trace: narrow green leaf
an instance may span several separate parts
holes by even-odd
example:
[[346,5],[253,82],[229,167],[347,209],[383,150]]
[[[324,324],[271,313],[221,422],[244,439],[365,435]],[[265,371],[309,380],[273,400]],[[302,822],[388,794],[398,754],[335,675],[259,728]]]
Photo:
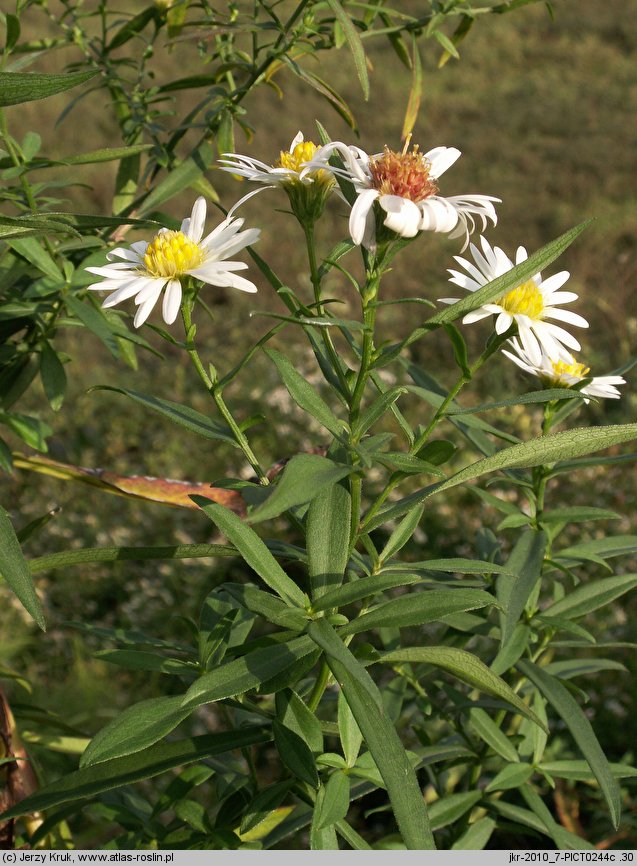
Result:
[[80,762],[80,767],[84,768],[137,753],[156,743],[173,730],[192,713],[193,707],[183,707],[183,695],[152,698],[142,701],[126,708],[110,723],[100,730],[88,745]]
[[574,506],[570,507],[558,508],[543,512],[542,517],[543,524],[562,523],[585,522],[591,520],[598,520],[621,519],[622,515],[608,509],[589,506]]
[[346,484],[337,483],[321,490],[312,500],[307,517],[307,537],[308,569],[313,600],[315,601],[326,593],[335,589],[342,583],[349,556],[349,536],[351,517],[351,497]]
[[123,45],[143,30],[150,21],[155,21],[158,25],[159,17],[159,11],[153,4],[132,17],[121,27],[117,31],[109,43],[106,47],[106,51],[109,52]]
[[277,693],[275,701],[278,718],[286,727],[299,735],[306,743],[312,752],[317,754],[323,752],[323,736],[320,722],[315,715],[292,689],[285,689]]
[[287,780],[269,786],[259,792],[249,804],[243,816],[239,831],[240,835],[246,834],[267,820],[273,811],[279,807],[287,795],[293,783],[293,780]]
[[554,616],[572,618],[583,616],[604,606],[637,586],[637,575],[635,573],[605,578],[588,583],[580,585],[562,599],[549,606],[543,613],[548,616]]
[[482,795],[480,791],[469,791],[460,793],[447,795],[438,800],[434,801],[429,807],[429,812],[432,829],[437,830],[455,822],[473,807],[480,800]]
[[535,274],[547,266],[566,250],[570,245],[590,224],[592,220],[588,220],[566,232],[559,237],[531,255],[526,261],[516,266],[501,276],[438,313],[425,322],[423,328],[440,325],[454,321],[468,313],[484,305],[493,301],[517,286],[532,278]]
[[378,690],[369,675],[338,637],[326,620],[322,619],[309,625],[309,636],[325,651],[328,664],[341,687],[354,716],[384,780],[401,834],[407,847],[416,850],[431,850],[435,847],[426,808],[415,773],[394,727],[386,716]]
[[334,825],[320,830],[317,825],[318,818],[323,809],[323,802],[325,794],[325,787],[320,784],[317,794],[313,810],[311,814],[310,839],[310,846],[311,850],[338,850],[338,841]]
[[492,671],[497,675],[501,675],[512,668],[525,651],[528,645],[531,634],[531,630],[529,626],[519,622],[515,627],[511,636],[507,642],[502,645],[496,657],[490,666]]
[[312,752],[304,740],[296,733],[288,728],[275,718],[272,723],[275,744],[282,762],[293,775],[313,788],[318,788],[318,775]]
[[0,423],[4,424],[31,447],[39,451],[44,452],[48,451],[46,440],[53,432],[49,426],[45,423],[36,418],[13,412],[0,411]]
[[225,663],[201,676],[188,690],[181,702],[191,710],[201,705],[237,695],[254,688],[258,688],[289,668],[301,659],[314,653],[313,642],[306,636],[293,639],[286,644],[276,644],[253,650],[245,655]]
[[458,416],[480,413],[513,406],[548,402],[560,400],[586,399],[580,392],[563,388],[559,388],[537,391],[495,402],[482,404],[468,408],[457,405],[452,406],[444,415],[453,416],[461,420]]
[[232,433],[229,428],[222,424],[213,420],[191,408],[183,405],[125,388],[103,385],[105,386],[94,386],[91,390],[103,390],[123,394],[144,407],[160,414],[177,424],[208,439],[223,440],[231,443],[236,446],[236,442]]
[[410,540],[418,525],[423,514],[424,506],[420,505],[414,507],[403,519],[393,531],[383,549],[379,555],[379,564],[383,564],[401,550],[404,545]]
[[611,772],[608,762],[601,748],[589,721],[573,697],[561,682],[528,660],[520,660],[517,664],[518,669],[533,682],[551,704],[566,724],[599,783],[609,808],[611,819],[616,828],[619,824],[621,809],[621,797],[619,787]]
[[265,742],[272,738],[270,732],[262,727],[246,727],[236,731],[211,734],[154,745],[134,755],[123,757],[65,774],[59,779],[43,787],[14,806],[2,816],[3,820],[49,810],[61,804],[94,797],[106,791],[121,787],[233,750]]
[[367,408],[362,414],[352,432],[353,437],[357,440],[375,423],[383,417],[391,406],[401,395],[407,392],[407,388],[398,386],[391,388],[380,394],[376,398]]
[[273,623],[282,627],[299,631],[303,630],[308,621],[305,613],[297,608],[292,608],[277,596],[250,585],[233,583],[223,585],[226,592],[238,601],[248,610],[261,616]]
[[345,818],[349,809],[350,785],[349,777],[342,772],[338,770],[331,775],[326,783],[319,813],[316,818],[317,829],[324,829],[337,823]]
[[327,0],[329,6],[334,14],[342,29],[353,56],[357,73],[361,86],[365,100],[369,100],[369,81],[367,71],[367,64],[363,45],[358,32],[351,19],[342,6],[339,0]]
[[[594,774],[587,761],[581,760],[557,760],[540,763],[538,768],[550,775],[575,781],[588,781],[594,779]],[[609,766],[614,777],[619,779],[626,778],[637,778],[637,769],[621,763],[611,763]]]
[[603,561],[607,558],[637,552],[637,535],[621,535],[602,538],[578,543],[553,554],[554,559],[567,563],[585,561],[592,557],[592,561]]
[[496,827],[496,820],[486,817],[476,820],[453,844],[450,850],[483,850],[487,844],[492,834]]
[[137,155],[147,151],[153,146],[150,144],[136,144],[122,147],[103,148],[96,150],[68,156],[55,160],[56,164],[73,165],[94,164],[117,160]]
[[521,534],[506,563],[508,574],[499,575],[497,582],[497,597],[504,610],[501,616],[501,648],[510,639],[528,600],[540,579],[547,542],[546,534],[533,530],[529,530]]
[[116,337],[109,321],[101,311],[97,309],[89,302],[84,303],[77,298],[71,295],[65,295],[65,303],[70,312],[77,318],[94,334],[103,342],[113,357],[120,358],[120,348]]
[[379,511],[373,519],[364,523],[364,528],[369,531],[405,513],[415,504],[424,501],[433,495],[479,477],[484,474],[499,470],[519,468],[529,468],[604,449],[637,438],[637,424],[626,424],[584,428],[564,431],[551,434],[501,450],[492,456],[478,461],[464,468],[445,481],[426,487]]
[[260,685],[291,666],[300,658],[313,652],[314,644],[307,636],[290,641],[286,646],[278,644],[255,650],[241,657],[225,663],[204,674],[182,695],[149,699],[127,708],[93,738],[82,758],[81,766],[86,766],[136,753],[151,746],[173,730],[199,706],[241,694]]
[[66,388],[66,376],[64,367],[57,354],[47,342],[41,350],[40,359],[40,375],[44,391],[52,409],[57,412],[60,409],[64,399]]
[[346,698],[343,692],[339,690],[337,715],[339,735],[347,767],[352,767],[356,762],[362,742],[362,734],[350,708]]
[[32,238],[21,238],[23,239],[10,240],[9,243],[13,250],[25,259],[42,273],[56,281],[60,286],[64,284],[64,278],[62,273],[55,262],[42,246],[39,240]]
[[0,107],[8,106],[41,99],[60,93],[84,83],[98,74],[96,70],[62,74],[25,73],[15,72],[0,72]]
[[226,545],[193,544],[158,547],[105,547],[87,548],[65,551],[34,558],[28,562],[32,573],[92,562],[109,562],[137,560],[230,557],[238,555],[236,549]]
[[375,628],[392,627],[404,627],[437,621],[448,615],[498,604],[492,595],[482,590],[462,589],[450,589],[448,590],[434,590],[409,594],[383,603],[367,613],[357,617],[339,631],[339,635],[349,635]]
[[507,761],[512,762],[518,762],[519,758],[518,754],[511,741],[493,721],[483,709],[479,707],[475,707],[469,711],[469,724],[474,730],[493,750]]
[[433,665],[447,671],[463,681],[485,693],[489,694],[506,702],[516,709],[519,713],[543,728],[543,724],[524,702],[501,678],[497,676],[472,653],[450,647],[413,647],[381,653],[378,661],[384,663],[423,663]]
[[161,181],[157,185],[144,200],[139,207],[136,216],[142,216],[149,214],[165,202],[186,189],[192,184],[215,162],[215,151],[210,143],[204,141],[180,164],[172,168],[169,174]]
[[238,550],[246,562],[264,581],[267,585],[292,606],[303,607],[306,602],[306,596],[283,570],[259,536],[236,515],[228,509],[218,503],[214,503],[202,496],[193,495],[191,498],[218,527]]
[[104,650],[96,652],[94,657],[102,661],[117,665],[130,670],[141,670],[181,676],[185,675],[191,678],[198,676],[199,669],[196,663],[173,658],[167,658],[150,652],[130,650]]
[[345,424],[338,419],[312,386],[299,374],[292,364],[284,355],[273,349],[264,349],[266,354],[276,366],[280,376],[294,401],[305,411],[311,415],[337,438],[342,435]]
[[404,586],[419,583],[430,573],[500,573],[506,570],[503,567],[490,563],[460,558],[453,558],[446,560],[428,560],[413,563],[407,562],[387,563],[379,573],[368,577],[364,577],[330,591],[315,601],[312,606],[315,611],[324,610],[331,607],[339,607],[398,586]]
[[315,454],[297,454],[290,459],[269,496],[258,507],[251,511],[247,523],[256,523],[274,518],[291,508],[312,501],[324,488],[332,486],[352,472],[352,467],[337,463],[330,459]]
[[46,630],[44,614],[41,604],[36,592],[32,576],[27,562],[24,556],[7,512],[0,505],[0,575],[15,594],[26,610],[42,630]]
[[492,780],[485,789],[485,792],[490,793],[496,791],[506,790],[519,787],[530,779],[534,771],[532,766],[526,763],[517,762],[505,766]]

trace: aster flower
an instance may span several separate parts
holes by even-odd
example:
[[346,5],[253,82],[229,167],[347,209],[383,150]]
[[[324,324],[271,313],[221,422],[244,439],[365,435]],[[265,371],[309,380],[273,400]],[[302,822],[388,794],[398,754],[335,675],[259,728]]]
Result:
[[546,351],[542,351],[540,363],[534,363],[517,339],[513,339],[509,342],[515,352],[503,350],[504,354],[520,368],[540,378],[550,387],[558,387],[571,388],[585,380],[590,379],[588,383],[578,390],[591,397],[609,398],[616,399],[621,396],[619,390],[614,386],[625,384],[625,379],[620,376],[589,377],[590,369],[578,361],[571,355],[554,359]]
[[194,203],[190,217],[183,220],[179,232],[162,228],[150,243],[143,241],[134,242],[129,248],[116,248],[106,255],[110,263],[102,267],[88,267],[88,271],[104,279],[88,286],[89,290],[107,291],[111,293],[101,305],[106,309],[134,296],[137,309],[133,325],[138,328],[144,323],[164,291],[162,313],[165,323],[173,324],[181,306],[183,277],[192,277],[210,285],[235,288],[252,294],[258,290],[253,283],[233,273],[248,267],[245,263],[226,259],[255,242],[261,233],[259,229],[240,230],[245,220],[232,217],[232,213],[243,201],[238,202],[223,221],[210,233],[202,239],[206,213],[206,201],[200,196]]
[[[588,322],[581,316],[569,310],[559,309],[560,305],[577,300],[578,294],[558,291],[570,277],[569,271],[562,271],[543,280],[540,273],[506,293],[502,297],[467,314],[463,319],[463,324],[470,324],[492,315],[496,315],[495,328],[497,334],[504,334],[513,323],[517,324],[520,342],[531,363],[537,366],[541,363],[543,351],[551,358],[561,358],[567,362],[571,356],[566,348],[580,350],[580,344],[568,331],[548,320],[554,320],[579,327],[588,327]],[[513,268],[514,264],[500,247],[492,248],[485,238],[481,237],[482,252],[472,243],[470,247],[473,262],[457,256],[453,256],[467,274],[450,269],[451,282],[472,293]],[[524,247],[519,247],[516,254],[516,266],[529,258]],[[441,302],[450,304],[457,302],[458,298],[440,298]]]
[[292,141],[287,151],[281,151],[277,162],[273,165],[269,165],[257,159],[236,153],[225,153],[220,161],[223,170],[244,177],[253,182],[264,184],[266,188],[281,186],[287,193],[294,212],[301,221],[318,219],[324,208],[326,199],[335,184],[332,174],[320,167],[315,170],[304,171],[306,163],[312,160],[318,149],[314,142],[304,140],[303,134],[300,130]]
[[[350,214],[349,229],[353,242],[372,250],[375,246],[376,228],[374,205],[377,201],[384,214],[383,225],[405,238],[410,238],[424,230],[449,233],[450,237],[468,236],[475,228],[477,217],[485,230],[489,218],[495,226],[497,219],[493,202],[500,202],[499,198],[483,195],[469,195],[446,197],[438,195],[438,178],[462,155],[456,148],[436,147],[423,154],[416,145],[409,153],[406,145],[402,153],[397,153],[386,147],[383,153],[369,155],[359,148],[335,141],[319,149],[306,167],[306,172],[324,168],[352,183],[357,195]],[[329,165],[329,158],[336,153],[343,159],[343,169]]]

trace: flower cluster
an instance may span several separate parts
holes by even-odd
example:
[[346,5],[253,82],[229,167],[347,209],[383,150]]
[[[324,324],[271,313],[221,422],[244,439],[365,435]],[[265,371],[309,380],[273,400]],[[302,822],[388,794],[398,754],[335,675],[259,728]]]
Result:
[[[410,239],[425,231],[444,232],[451,238],[464,237],[464,252],[478,223],[484,232],[489,221],[496,226],[495,196],[476,194],[444,197],[439,194],[439,179],[462,155],[457,148],[438,146],[422,154],[417,146],[397,152],[385,147],[383,152],[370,155],[358,147],[334,140],[319,148],[299,132],[273,166],[242,154],[226,153],[220,161],[222,169],[268,188],[281,187],[287,194],[294,214],[307,229],[322,215],[328,196],[334,191],[342,201],[350,203],[349,230],[353,242],[374,254],[380,242],[400,238]],[[179,311],[185,286],[190,288],[193,279],[215,286],[226,286],[253,293],[257,286],[235,273],[248,265],[227,259],[258,240],[259,229],[240,230],[244,221],[231,215],[253,192],[239,201],[220,225],[202,240],[207,204],[199,197],[178,232],[162,228],[151,242],[135,242],[129,249],[117,248],[108,254],[108,265],[87,269],[103,279],[87,288],[111,292],[102,305],[107,308],[133,297],[137,307],[134,323],[137,328],[146,321],[163,291],[163,319],[171,325]],[[577,387],[590,397],[620,397],[617,385],[625,383],[621,376],[589,377],[589,368],[577,361],[571,352],[581,350],[578,340],[564,326],[589,327],[583,316],[563,307],[579,297],[573,292],[561,290],[570,275],[564,270],[544,279],[539,272],[495,300],[468,313],[462,321],[468,325],[493,315],[496,334],[503,335],[516,326],[504,354],[525,371],[537,376],[550,387]],[[528,259],[525,247],[518,247],[514,263],[504,251],[480,237],[480,247],[470,243],[471,259],[454,256],[461,270],[449,269],[451,283],[473,293]],[[458,298],[440,298],[442,303],[453,304]]]
[[[560,307],[577,299],[577,293],[560,290],[570,277],[569,272],[563,271],[543,279],[540,272],[494,301],[477,308],[464,317],[463,324],[469,324],[494,315],[496,334],[505,334],[515,323],[518,335],[507,342],[513,351],[504,350],[504,354],[522,369],[539,377],[550,387],[569,387],[580,386],[581,391],[590,396],[616,398],[620,395],[615,385],[624,383],[624,379],[619,376],[589,378],[590,369],[577,361],[569,349],[579,351],[581,347],[577,339],[559,323],[586,328],[589,324],[581,315]],[[458,256],[454,257],[465,273],[450,268],[451,282],[472,293],[511,270],[515,265],[502,249],[491,246],[485,238],[480,237],[481,249],[471,243],[470,248],[473,262]],[[519,247],[516,253],[515,266],[529,258],[524,247]],[[440,298],[441,303],[456,303],[458,298]]]

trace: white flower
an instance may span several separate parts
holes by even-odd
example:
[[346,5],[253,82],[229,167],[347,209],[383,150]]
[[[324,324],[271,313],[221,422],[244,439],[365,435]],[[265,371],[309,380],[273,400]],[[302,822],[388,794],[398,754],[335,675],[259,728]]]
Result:
[[300,130],[291,142],[289,150],[280,152],[279,160],[275,165],[271,166],[251,157],[227,152],[221,160],[223,170],[245,177],[249,180],[266,185],[265,189],[280,185],[288,195],[292,210],[302,224],[314,223],[322,214],[328,197],[335,185],[333,174],[320,167],[315,170],[306,170],[305,166],[313,157],[318,149],[312,141],[305,141]]
[[[555,320],[579,327],[588,327],[588,322],[581,316],[568,310],[558,309],[559,305],[576,300],[578,296],[574,293],[558,291],[570,276],[568,271],[562,271],[543,280],[540,273],[508,292],[500,298],[469,313],[463,318],[463,324],[469,324],[492,315],[496,315],[495,330],[499,334],[506,332],[515,321],[517,325],[520,342],[531,363],[537,366],[541,363],[543,351],[553,358],[561,358],[566,361],[571,357],[565,346],[575,350],[580,350],[580,343],[565,329],[546,320]],[[515,267],[507,255],[498,247],[491,247],[485,238],[481,237],[482,253],[472,243],[470,247],[474,263],[455,255],[456,260],[469,275],[450,269],[451,281],[462,288],[473,292]],[[523,263],[528,257],[524,247],[518,247],[515,264]],[[440,298],[443,303],[455,303],[458,298]]]
[[133,296],[138,308],[134,320],[135,327],[139,327],[145,322],[164,290],[162,313],[165,322],[170,325],[175,321],[181,305],[182,293],[181,277],[191,276],[209,285],[230,287],[252,293],[257,291],[255,284],[233,273],[248,267],[245,263],[226,259],[255,242],[260,234],[259,228],[239,232],[245,220],[231,217],[233,212],[243,200],[237,203],[227,216],[212,232],[202,239],[206,213],[206,201],[200,196],[194,203],[190,217],[183,220],[179,231],[161,229],[150,243],[143,241],[133,243],[130,248],[116,248],[106,255],[111,264],[101,267],[88,267],[88,271],[105,279],[89,286],[89,290],[107,291],[112,292],[101,305],[107,309]]
[[503,353],[519,367],[524,370],[543,379],[549,386],[570,388],[577,385],[585,379],[590,379],[589,383],[580,389],[581,393],[594,397],[617,399],[621,396],[619,390],[614,386],[625,384],[625,379],[620,376],[613,376],[589,377],[590,369],[570,355],[555,359],[550,357],[544,350],[541,354],[541,361],[537,364],[533,362],[517,339],[509,341],[515,353],[503,349]]
[[257,159],[240,154],[230,153],[224,153],[223,158],[219,160],[223,170],[242,176],[251,181],[266,184],[270,186],[301,183],[306,186],[319,181],[327,182],[332,187],[334,182],[329,172],[320,169],[315,171],[303,172],[304,165],[313,158],[318,149],[313,142],[304,140],[303,134],[300,130],[290,144],[289,150],[280,152],[279,161],[274,165],[269,165]]
[[[375,245],[376,228],[373,207],[376,200],[385,213],[384,225],[402,237],[410,238],[424,230],[450,233],[450,237],[468,236],[475,228],[475,217],[481,219],[483,231],[489,218],[495,226],[497,218],[493,204],[501,199],[483,195],[471,195],[444,197],[438,195],[437,179],[462,155],[456,148],[437,147],[423,154],[415,147],[409,153],[406,146],[402,153],[396,153],[386,147],[383,153],[369,155],[359,148],[339,142],[331,142],[319,150],[306,167],[306,171],[313,171],[322,167],[352,183],[357,194],[349,219],[349,229],[353,242],[372,250]],[[344,161],[344,169],[331,166],[328,160],[336,152]]]

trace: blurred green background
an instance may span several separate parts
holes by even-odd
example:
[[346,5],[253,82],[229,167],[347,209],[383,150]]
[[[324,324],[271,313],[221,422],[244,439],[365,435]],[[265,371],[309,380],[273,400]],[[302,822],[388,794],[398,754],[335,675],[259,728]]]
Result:
[[[413,138],[425,151],[437,145],[458,146],[464,155],[441,179],[441,194],[482,193],[500,196],[499,224],[487,237],[513,255],[518,244],[533,250],[588,217],[597,220],[554,267],[571,271],[570,288],[581,295],[577,308],[590,322],[590,331],[581,334],[582,357],[597,376],[613,371],[635,354],[637,341],[637,217],[635,155],[637,148],[637,78],[635,74],[637,0],[555,0],[553,20],[541,4],[479,22],[460,48],[462,58],[437,69],[440,46],[425,42],[423,102]],[[183,615],[193,616],[210,586],[238,564],[128,562],[55,571],[38,579],[50,626],[46,638],[37,637],[18,604],[9,600],[0,611],[6,663],[26,674],[35,684],[35,698],[89,735],[132,699],[155,693],[154,677],[120,672],[90,657],[97,644],[63,626],[69,618],[112,626],[139,627],[159,635],[188,635]],[[72,359],[66,370],[71,384],[63,410],[54,416],[42,395],[31,394],[31,407],[55,429],[49,451],[57,460],[124,473],[204,481],[244,472],[234,450],[203,441],[115,395],[87,390],[97,384],[120,384],[206,410],[206,401],[182,353],[145,334],[166,356],[164,361],[142,351],[137,371],[118,365],[88,331],[70,329],[61,342]],[[369,44],[371,97],[365,105],[347,47],[321,58],[321,74],[343,94],[359,120],[359,139],[317,95],[284,72],[276,77],[284,97],[261,87],[244,105],[257,132],[250,143],[237,138],[237,149],[272,164],[299,129],[316,139],[315,119],[335,137],[374,153],[386,144],[397,150],[411,77],[385,42]],[[214,540],[212,525],[197,513],[112,497],[82,486],[19,472],[0,478],[0,498],[21,524],[56,507],[56,517],[25,546],[29,556],[79,546],[165,544]],[[240,419],[265,410],[269,423],[252,428],[251,439],[264,465],[322,443],[320,431],[308,431],[265,358],[259,355],[227,397]],[[43,151],[52,157],[120,143],[111,110],[100,93],[84,100],[58,124],[66,96],[26,105],[9,117],[14,136],[32,129],[43,135]],[[252,311],[284,310],[255,267],[250,272],[261,290],[255,297],[218,289],[205,290],[216,320],[200,324],[200,351],[224,372],[270,324]],[[286,283],[310,291],[302,236],[278,191],[268,190],[241,208],[247,224],[264,226],[258,251]],[[579,525],[583,535],[635,532],[637,509],[635,468],[627,464],[615,469],[586,471],[549,491],[549,503],[604,505],[628,515],[613,524]],[[434,299],[451,294],[445,280],[460,243],[430,233],[408,248],[385,284],[386,296],[422,296]],[[495,528],[499,516],[480,509],[471,495],[460,493],[428,511],[419,540],[431,556],[443,551],[474,556],[475,535],[482,523]],[[617,654],[630,673],[604,676],[603,700],[591,693],[596,721],[615,760],[637,739],[634,653]],[[115,169],[107,165],[69,169],[77,185],[63,191],[62,209],[109,213]],[[488,369],[467,403],[533,388],[535,384],[504,360]],[[629,373],[622,399],[584,408],[579,424],[635,421],[634,373]],[[455,378],[451,351],[443,334],[436,334],[413,356],[447,384]],[[637,641],[637,602],[634,598],[611,612],[593,629],[626,641]],[[185,58],[198,71],[196,51],[159,51],[153,61],[158,84],[187,73]],[[345,209],[333,200],[318,230],[322,251],[347,232]],[[413,309],[390,306],[381,314],[381,335],[394,339],[413,328]],[[211,166],[207,176],[226,208],[251,188]],[[310,379],[319,381],[310,355],[291,328],[278,337]],[[335,274],[325,289],[346,302],[338,311],[345,318],[356,314],[353,296],[341,276]],[[525,435],[535,434],[539,417],[526,410],[510,420]],[[164,207],[176,218],[189,213],[194,194],[188,191]],[[488,326],[463,329],[473,350],[483,345]],[[52,28],[31,9],[33,32],[50,33]],[[57,69],[74,58],[68,50],[45,60]],[[623,570],[637,570],[637,564],[622,560]]]

